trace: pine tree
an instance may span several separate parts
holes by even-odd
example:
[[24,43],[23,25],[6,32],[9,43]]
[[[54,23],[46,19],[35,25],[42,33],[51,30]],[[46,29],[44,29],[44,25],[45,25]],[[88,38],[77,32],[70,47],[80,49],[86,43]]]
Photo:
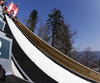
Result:
[[[72,38],[71,33],[69,29],[69,26],[68,26],[63,23],[62,26],[61,26],[59,31],[57,35],[57,43],[56,41],[57,47],[56,48],[63,53],[67,55],[72,49],[72,45],[71,38],[71,36]],[[69,54],[68,56],[70,56]]]
[[69,53],[72,49],[72,38],[74,34],[75,36],[76,32],[71,32],[70,30],[70,26],[65,24],[64,22],[64,18],[62,14],[61,16],[61,11],[56,9],[57,8],[53,9],[51,14],[47,14],[49,15],[49,19],[47,20],[47,24],[49,28],[50,32],[51,30],[51,36],[50,34],[51,38],[52,41],[50,42],[52,42],[51,45],[63,53],[69,56],[71,55],[68,55]]
[[38,12],[35,10],[34,9],[31,13],[27,22],[27,27],[33,32],[34,32],[38,19]]
[[51,14],[47,14],[49,15],[49,19],[47,20],[47,24],[49,28],[49,31],[50,29],[52,33],[51,37],[52,41],[52,46],[55,47],[54,45],[56,41],[56,36],[60,26],[62,25],[63,21],[63,16],[61,15],[61,11],[56,9],[56,8],[52,10],[51,9],[52,13]]

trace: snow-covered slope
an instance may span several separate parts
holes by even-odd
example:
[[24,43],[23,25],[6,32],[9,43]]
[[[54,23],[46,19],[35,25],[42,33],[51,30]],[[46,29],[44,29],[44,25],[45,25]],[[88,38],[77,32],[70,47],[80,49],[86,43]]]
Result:
[[79,77],[78,77],[75,75],[71,73],[57,64],[47,57],[38,49],[28,40],[16,26],[11,19],[7,16],[6,17],[7,21],[11,31],[14,37],[21,48],[30,59],[43,71],[48,75],[55,80],[60,83],[81,83],[79,82],[84,83],[89,83],[89,82]]

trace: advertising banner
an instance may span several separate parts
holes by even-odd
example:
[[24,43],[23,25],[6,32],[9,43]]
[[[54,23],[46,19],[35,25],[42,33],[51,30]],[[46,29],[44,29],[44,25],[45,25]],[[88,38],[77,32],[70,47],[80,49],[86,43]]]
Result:
[[10,2],[12,3],[8,6],[7,11],[9,14],[13,11],[13,15],[15,18],[19,10],[17,6],[12,2]]
[[0,31],[0,64],[2,65],[6,72],[6,75],[9,75],[13,73],[12,70],[11,56],[12,52],[11,54],[12,46],[12,39],[9,38],[2,34],[1,33]]
[[0,18],[0,30],[4,31],[4,28],[6,23],[2,20]]

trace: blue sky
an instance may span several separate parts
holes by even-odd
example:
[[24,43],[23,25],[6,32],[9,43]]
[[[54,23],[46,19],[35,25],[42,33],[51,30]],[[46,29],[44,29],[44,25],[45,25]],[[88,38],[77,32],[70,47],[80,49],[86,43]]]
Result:
[[23,19],[27,19],[31,11],[34,9],[38,11],[39,17],[45,24],[48,18],[48,14],[52,13],[51,12],[51,8],[52,9],[56,8],[61,10],[62,14],[62,16],[63,14],[66,22],[66,23],[70,23],[72,29],[77,31],[77,38],[75,39],[75,43],[72,45],[80,50],[82,50],[88,46],[89,46],[93,49],[92,50],[96,51],[100,51],[100,0],[10,0],[16,4],[20,3],[19,8],[18,6],[19,10],[19,11],[17,15],[19,19],[19,20],[23,21]]

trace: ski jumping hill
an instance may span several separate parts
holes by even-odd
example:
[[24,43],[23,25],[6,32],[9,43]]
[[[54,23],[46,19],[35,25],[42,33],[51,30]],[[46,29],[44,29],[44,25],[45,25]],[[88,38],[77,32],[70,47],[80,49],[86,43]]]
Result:
[[[6,23],[4,30],[4,32],[10,36],[13,40],[12,47],[12,53],[13,61],[14,61],[17,68],[17,69],[23,77],[31,83],[35,82],[36,83],[58,83],[56,82],[63,83],[88,83],[92,82],[97,83],[95,82],[100,82],[100,74],[90,69],[75,61],[58,51],[49,45],[41,39],[34,34],[24,25],[17,19],[16,18],[14,22],[6,15],[5,15],[4,19]],[[11,80],[16,80],[14,78],[10,79],[10,78],[15,76],[13,76],[7,77]],[[15,81],[18,83],[23,83],[21,82],[17,82],[17,80]],[[16,71],[15,74],[16,76]],[[28,82],[23,82],[26,83]]]

